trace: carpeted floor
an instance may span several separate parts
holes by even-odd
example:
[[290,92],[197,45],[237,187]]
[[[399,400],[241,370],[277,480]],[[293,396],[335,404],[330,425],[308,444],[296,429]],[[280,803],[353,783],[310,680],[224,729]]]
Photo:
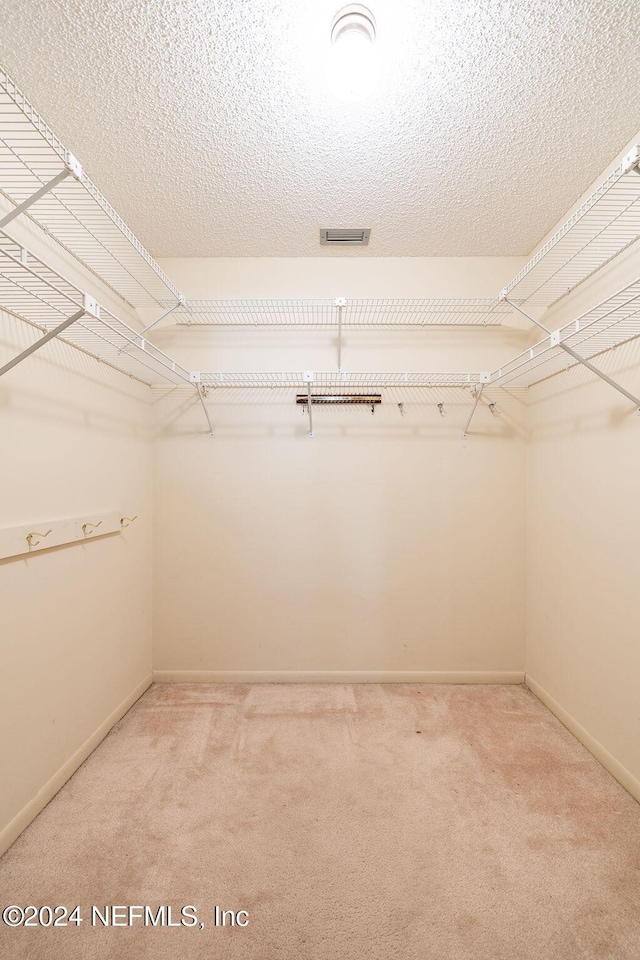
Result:
[[[123,719],[0,862],[1,904],[80,906],[83,924],[48,929],[0,928],[0,955],[4,958],[227,960],[404,960],[638,960],[640,956],[640,806],[523,686],[355,685],[182,685],[154,685]],[[174,924],[184,904],[198,907],[195,926],[145,927],[137,917],[131,927],[92,927],[90,905],[151,905],[171,905]],[[248,927],[215,927],[215,908],[249,911]]]

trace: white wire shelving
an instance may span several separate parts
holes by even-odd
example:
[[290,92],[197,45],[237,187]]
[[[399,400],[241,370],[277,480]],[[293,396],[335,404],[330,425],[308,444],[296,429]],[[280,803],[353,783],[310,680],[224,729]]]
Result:
[[402,299],[338,298],[250,299],[224,300],[207,299],[191,300],[172,311],[172,318],[178,325],[233,326],[336,326],[340,324],[346,327],[387,326],[466,325],[498,325],[512,312],[507,304],[491,299],[474,298]]
[[[367,392],[373,390],[400,388],[443,389],[468,390],[472,400],[472,405],[462,437],[467,437],[470,425],[481,399],[484,387],[490,380],[490,373],[402,372],[383,372],[303,371],[299,372],[261,373],[221,373],[201,372],[193,374],[211,438],[215,435],[209,408],[205,400],[211,393],[212,388],[281,389],[294,388],[305,391],[302,397],[296,397],[296,403],[305,403],[309,420],[309,436],[314,437],[312,411],[318,392],[330,390],[335,394],[346,390]],[[324,402],[344,405],[347,399],[343,396],[324,396],[320,397]],[[369,396],[366,401],[372,405],[372,413],[380,399]],[[443,402],[437,405],[444,416]],[[354,395],[350,394],[350,405],[354,405]],[[399,401],[398,406],[403,414],[403,403]]]
[[189,372],[143,338],[125,323],[103,307],[98,305],[81,290],[4,232],[0,230],[0,307],[48,335],[76,314],[81,314],[56,337],[133,378],[149,385],[169,382],[175,384],[189,383]]
[[500,294],[520,303],[538,304],[548,307],[567,294],[638,239],[640,235],[640,145],[636,145],[618,166],[593,193],[537,252]]
[[[343,329],[470,326],[499,326],[516,308],[549,333],[549,327],[521,308],[525,305],[551,306],[637,241],[640,235],[640,146],[635,147],[582,205],[539,250],[496,298],[380,299],[347,298],[239,299],[185,299],[10,79],[0,68],[0,189],[8,212],[0,213],[0,307],[41,331],[45,335],[24,353],[24,357],[55,336],[121,372],[150,385],[167,383],[195,388],[211,426],[205,398],[213,388],[285,388],[312,391],[429,388],[469,388],[475,400],[471,418],[486,385],[523,389],[620,345],[640,336],[640,278],[502,366],[496,373],[348,372],[341,369]],[[179,326],[335,327],[338,331],[336,371],[238,372],[190,372],[152,344],[146,334],[169,314]],[[12,238],[3,226],[19,215],[27,216],[132,307],[159,306],[163,313],[141,332],[133,329],[42,259]],[[633,396],[610,379],[609,383],[633,400]],[[15,357],[0,373],[18,362]],[[590,369],[607,380],[592,364]]]
[[483,373],[434,373],[412,372],[372,372],[314,371],[311,378],[307,371],[297,372],[249,372],[245,373],[203,372],[199,374],[201,385],[206,388],[289,388],[306,389],[341,388],[364,389],[400,387],[473,387],[483,382]]
[[181,299],[178,290],[85,173],[73,156],[63,145],[4,71],[0,67],[0,190],[9,201],[18,206],[23,204],[53,181],[60,180],[24,211],[66,249],[133,306],[147,306],[171,298],[174,304]]
[[492,375],[491,384],[503,387],[529,387],[574,366],[579,362],[564,350],[561,343],[577,352],[581,357],[588,361],[603,353],[616,348],[640,336],[640,279],[637,279],[577,318],[545,338],[504,365]]

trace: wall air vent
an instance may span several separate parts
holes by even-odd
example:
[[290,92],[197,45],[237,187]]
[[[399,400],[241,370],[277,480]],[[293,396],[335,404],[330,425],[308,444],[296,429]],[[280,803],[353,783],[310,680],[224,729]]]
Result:
[[334,246],[363,246],[368,245],[371,231],[371,228],[320,228],[320,244]]

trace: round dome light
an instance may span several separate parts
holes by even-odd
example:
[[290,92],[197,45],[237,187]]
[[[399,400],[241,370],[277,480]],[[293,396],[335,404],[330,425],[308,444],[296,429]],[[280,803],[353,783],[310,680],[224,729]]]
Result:
[[332,22],[331,29],[331,51],[327,68],[328,81],[334,95],[343,102],[356,102],[364,100],[372,91],[376,83],[378,72],[378,60],[375,48],[376,28],[374,16],[369,9],[360,4],[350,4],[338,11]]

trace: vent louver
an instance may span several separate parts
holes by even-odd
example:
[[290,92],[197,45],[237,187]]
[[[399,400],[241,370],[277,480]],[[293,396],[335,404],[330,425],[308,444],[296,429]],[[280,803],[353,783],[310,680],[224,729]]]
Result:
[[363,246],[368,245],[371,231],[371,228],[320,228],[320,245],[343,246]]

